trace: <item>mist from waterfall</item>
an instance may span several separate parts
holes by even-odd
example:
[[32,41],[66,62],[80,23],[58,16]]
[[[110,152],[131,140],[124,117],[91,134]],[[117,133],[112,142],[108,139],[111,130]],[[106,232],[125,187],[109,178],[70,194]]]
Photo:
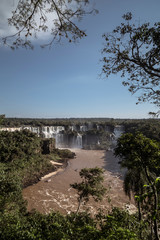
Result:
[[[35,133],[40,137],[45,138],[54,138],[55,140],[55,147],[58,148],[76,148],[81,149],[85,147],[89,149],[92,149],[92,147],[99,147],[101,143],[100,137],[101,131],[102,129],[102,133],[107,133],[108,135],[108,140],[110,143],[111,148],[108,149],[110,149],[116,145],[117,140],[124,131],[124,127],[120,125],[114,126],[116,127],[107,126],[107,125],[102,128],[102,126],[97,124],[90,123],[86,123],[88,124],[78,126],[80,125],[66,126],[68,127],[62,126],[40,126],[42,127],[36,126],[25,126],[18,129],[19,131],[25,129],[27,129],[32,132]],[[4,130],[11,131],[17,130],[17,128],[10,128],[4,129],[6,128],[0,130]]]

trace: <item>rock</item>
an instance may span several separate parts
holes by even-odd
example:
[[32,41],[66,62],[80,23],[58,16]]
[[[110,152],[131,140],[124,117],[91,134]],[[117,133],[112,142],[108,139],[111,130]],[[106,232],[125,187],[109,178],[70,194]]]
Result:
[[46,182],[51,182],[51,178],[46,180],[44,181]]

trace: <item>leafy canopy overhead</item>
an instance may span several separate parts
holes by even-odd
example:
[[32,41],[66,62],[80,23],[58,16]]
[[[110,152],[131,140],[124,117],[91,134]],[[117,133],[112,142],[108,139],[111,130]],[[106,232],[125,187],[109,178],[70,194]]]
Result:
[[159,88],[160,82],[160,22],[158,22],[153,25],[149,23],[140,24],[140,22],[136,27],[136,24],[132,23],[132,13],[128,13],[123,16],[124,21],[121,25],[116,27],[111,33],[104,34],[105,44],[102,53],[104,56],[102,60],[103,64],[102,73],[107,77],[112,74],[116,74],[121,72],[121,77],[126,77],[124,81],[122,82],[124,86],[128,86],[129,91],[133,94],[139,92],[138,102],[143,102],[148,101],[160,107],[160,92]]
[[16,9],[12,13],[12,17],[8,19],[8,25],[16,27],[16,33],[10,36],[7,36],[1,39],[4,44],[9,46],[13,49],[21,47],[29,48],[33,48],[32,37],[37,37],[39,32],[45,32],[49,31],[51,36],[50,37],[50,42],[42,46],[51,46],[54,41],[60,41],[63,37],[68,39],[69,42],[75,41],[87,35],[86,34],[85,31],[80,29],[77,24],[77,21],[80,21],[84,15],[98,12],[94,9],[88,11],[86,6],[90,4],[90,0],[19,0]]

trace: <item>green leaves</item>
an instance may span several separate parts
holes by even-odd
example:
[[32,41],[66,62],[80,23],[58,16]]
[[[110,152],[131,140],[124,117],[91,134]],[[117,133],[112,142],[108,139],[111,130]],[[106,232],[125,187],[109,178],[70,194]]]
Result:
[[77,190],[78,196],[79,205],[77,211],[78,213],[80,205],[82,201],[87,202],[89,201],[90,196],[92,196],[93,197],[95,201],[100,201],[104,195],[106,191],[106,190],[102,184],[103,182],[103,175],[104,170],[97,167],[95,168],[88,168],[90,169],[85,168],[80,171],[80,175],[82,179],[82,182],[78,183],[71,184],[71,188],[72,187]]
[[115,155],[120,157],[121,158],[122,158],[121,162],[122,166],[127,167],[128,169],[136,167],[139,168],[143,168],[147,166],[151,171],[155,172],[160,171],[160,160],[159,156],[160,152],[160,144],[157,142],[146,137],[142,134],[138,133],[134,135],[130,133],[128,133],[123,135],[119,138],[117,142],[117,146],[115,150]]
[[[123,82],[123,86],[128,86],[128,90],[133,94],[139,92],[140,94],[138,97],[138,102],[143,102],[148,101],[160,107],[160,96],[159,92],[160,78],[160,61],[159,57],[160,51],[160,31],[159,22],[152,25],[149,23],[145,23],[137,26],[133,24],[131,12],[123,15],[124,22],[113,30],[112,33],[107,33],[103,35],[105,42],[104,46],[101,53],[105,56],[102,60],[103,64],[102,69],[102,73],[105,77],[109,77],[109,75],[114,74],[121,73],[121,77],[125,77],[129,78]],[[105,59],[107,59],[107,65],[106,63]]]
[[3,37],[1,41],[5,45],[9,46],[13,50],[21,47],[33,49],[33,42],[32,44],[33,37],[38,37],[39,32],[48,32],[51,37],[50,42],[41,46],[43,47],[47,46],[51,47],[54,42],[60,42],[64,38],[68,39],[68,42],[74,42],[86,36],[85,31],[79,28],[76,22],[76,20],[80,21],[86,14],[98,13],[98,11],[94,9],[86,9],[90,2],[89,0],[56,0],[58,1],[50,0],[36,0],[30,1],[22,0],[18,2],[16,9],[12,12],[12,16],[8,20],[8,24],[12,26],[17,30],[16,33],[10,36]]
[[158,227],[159,201],[159,190],[160,160],[160,143],[150,139],[146,137],[141,133],[137,133],[134,135],[129,133],[123,135],[118,139],[117,146],[115,150],[115,155],[120,157],[121,159],[120,163],[122,167],[127,167],[128,171],[126,175],[128,177],[124,179],[126,194],[130,195],[131,190],[135,194],[135,198],[137,202],[139,214],[140,221],[143,213],[144,220],[145,219],[150,222],[151,228],[153,228],[155,240],[159,239]]
[[12,132],[4,131],[0,132],[0,153],[1,151],[0,158],[0,162],[10,162],[17,158],[22,157],[23,157],[26,155],[31,155],[39,151],[40,151],[40,139],[33,133],[27,130],[25,130],[20,132],[18,131]]

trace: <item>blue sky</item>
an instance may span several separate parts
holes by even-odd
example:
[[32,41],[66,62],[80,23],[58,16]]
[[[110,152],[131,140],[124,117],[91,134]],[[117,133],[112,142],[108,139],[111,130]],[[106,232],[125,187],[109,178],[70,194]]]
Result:
[[[54,45],[51,50],[39,48],[40,40],[35,41],[35,47],[33,51],[21,49],[13,51],[1,46],[0,51],[1,56],[0,61],[0,114],[4,114],[8,117],[59,118],[80,117],[102,117],[125,118],[144,118],[148,117],[148,112],[156,109],[148,103],[136,105],[136,96],[130,94],[126,88],[122,86],[120,75],[115,75],[111,76],[107,79],[102,79],[98,77],[101,72],[101,50],[103,46],[102,34],[113,30],[122,20],[121,16],[128,11],[132,12],[136,20],[142,22],[149,21],[154,22],[159,21],[160,4],[159,0],[102,0],[96,0],[96,7],[99,11],[99,15],[85,17],[79,26],[87,31],[87,37],[74,44],[63,41],[63,43]],[[1,24],[1,30],[5,26]],[[44,39],[47,43],[47,35]],[[0,0],[0,3],[4,2],[4,0]],[[5,8],[0,10],[5,12]],[[13,2],[9,0],[7,2]]]

